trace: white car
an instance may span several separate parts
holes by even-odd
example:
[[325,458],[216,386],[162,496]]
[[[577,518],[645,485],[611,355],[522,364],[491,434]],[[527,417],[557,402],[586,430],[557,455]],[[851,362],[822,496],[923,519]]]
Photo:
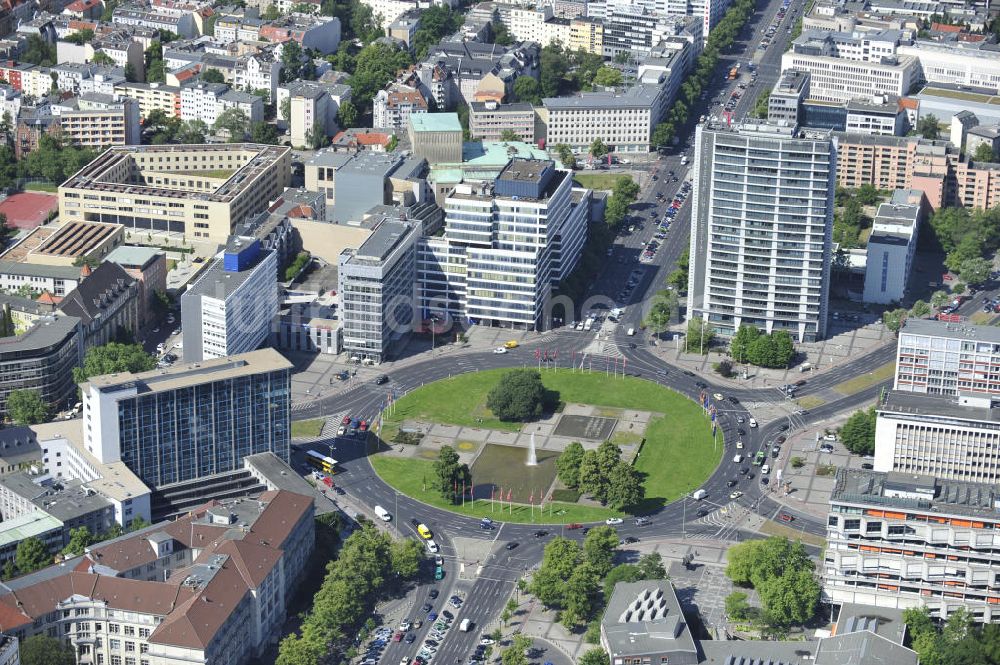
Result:
[[742,454],[738,454],[734,456],[733,461],[734,463],[739,464],[742,460]]
[[428,539],[426,543],[428,549],[431,553],[436,554],[440,551],[439,547],[433,539]]
[[507,349],[503,347],[498,347],[493,350],[494,355],[495,354],[505,354],[507,353]]
[[764,464],[761,469],[761,475],[765,475],[769,474],[770,470],[770,466],[768,464]]
[[717,401],[722,401],[724,400],[724,396],[720,393],[715,393],[714,395],[713,393],[713,398]]
[[736,446],[736,447],[738,450],[742,450],[744,448],[744,444],[742,440],[738,440]]
[[606,525],[612,526],[614,525],[618,525],[623,523],[623,520],[621,518],[617,518],[611,517],[613,518],[607,518],[606,521]]
[[757,422],[754,417],[753,419],[752,416],[749,420],[749,426],[752,428],[757,428],[758,426]]

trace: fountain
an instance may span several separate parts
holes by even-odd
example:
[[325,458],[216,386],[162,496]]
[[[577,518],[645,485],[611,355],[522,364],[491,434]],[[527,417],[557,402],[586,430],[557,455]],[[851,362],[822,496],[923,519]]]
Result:
[[530,445],[528,454],[528,458],[526,464],[528,466],[537,466],[538,464],[536,453],[535,438],[535,434],[532,432],[530,440]]

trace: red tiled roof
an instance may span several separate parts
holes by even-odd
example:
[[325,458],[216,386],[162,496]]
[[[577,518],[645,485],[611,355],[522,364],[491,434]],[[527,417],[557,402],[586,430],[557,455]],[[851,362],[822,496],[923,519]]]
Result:
[[97,27],[97,23],[90,21],[78,20],[74,19],[69,21],[68,26],[71,31],[78,31],[88,29],[93,30]]
[[7,217],[7,227],[23,229],[32,229],[43,223],[48,217],[50,213],[55,212],[58,208],[58,197],[54,194],[35,192],[22,192],[9,197],[0,204],[0,212]]
[[900,108],[906,109],[915,110],[919,108],[919,99],[904,97],[899,99],[898,104]]
[[938,23],[931,23],[931,30],[940,32],[955,33],[961,32],[964,30],[963,26]]
[[76,12],[84,12],[101,4],[101,0],[75,0],[67,5],[65,9]]

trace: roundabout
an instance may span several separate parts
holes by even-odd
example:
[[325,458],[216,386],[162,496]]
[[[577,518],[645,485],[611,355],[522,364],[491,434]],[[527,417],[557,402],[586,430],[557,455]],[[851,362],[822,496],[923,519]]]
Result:
[[[711,419],[704,409],[685,395],[643,378],[577,370],[544,368],[539,371],[544,387],[559,405],[552,412],[526,422],[500,421],[486,408],[487,394],[509,369],[493,369],[458,375],[423,385],[392,401],[384,409],[378,431],[378,450],[367,457],[380,479],[399,493],[434,507],[467,516],[533,524],[561,524],[599,521],[623,515],[561,484],[556,476],[556,459],[573,441],[592,451],[608,440],[622,451],[622,460],[639,472],[645,498],[625,511],[637,515],[650,514],[699,488],[718,468],[724,448],[721,431],[714,436]],[[435,471],[435,461],[443,447],[449,447],[470,470],[469,485],[442,490]],[[537,447],[537,465],[528,465],[529,449]]]

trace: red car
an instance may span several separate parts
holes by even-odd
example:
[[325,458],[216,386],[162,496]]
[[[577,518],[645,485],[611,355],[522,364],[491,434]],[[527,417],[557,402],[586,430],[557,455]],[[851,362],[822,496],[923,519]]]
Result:
[[368,425],[367,421],[363,420],[362,419],[359,426],[359,430],[363,432],[368,430]]
[[395,642],[399,642],[403,639],[404,635],[405,634],[401,631],[397,631],[393,636],[392,640]]
[[566,528],[569,530],[574,530],[582,528],[582,524],[578,523],[569,523]]
[[349,415],[345,415],[342,420],[341,424],[345,427],[349,425],[351,421],[351,417]]
[[786,513],[783,513],[779,515],[779,519],[784,522],[792,522],[794,519],[794,517]]

